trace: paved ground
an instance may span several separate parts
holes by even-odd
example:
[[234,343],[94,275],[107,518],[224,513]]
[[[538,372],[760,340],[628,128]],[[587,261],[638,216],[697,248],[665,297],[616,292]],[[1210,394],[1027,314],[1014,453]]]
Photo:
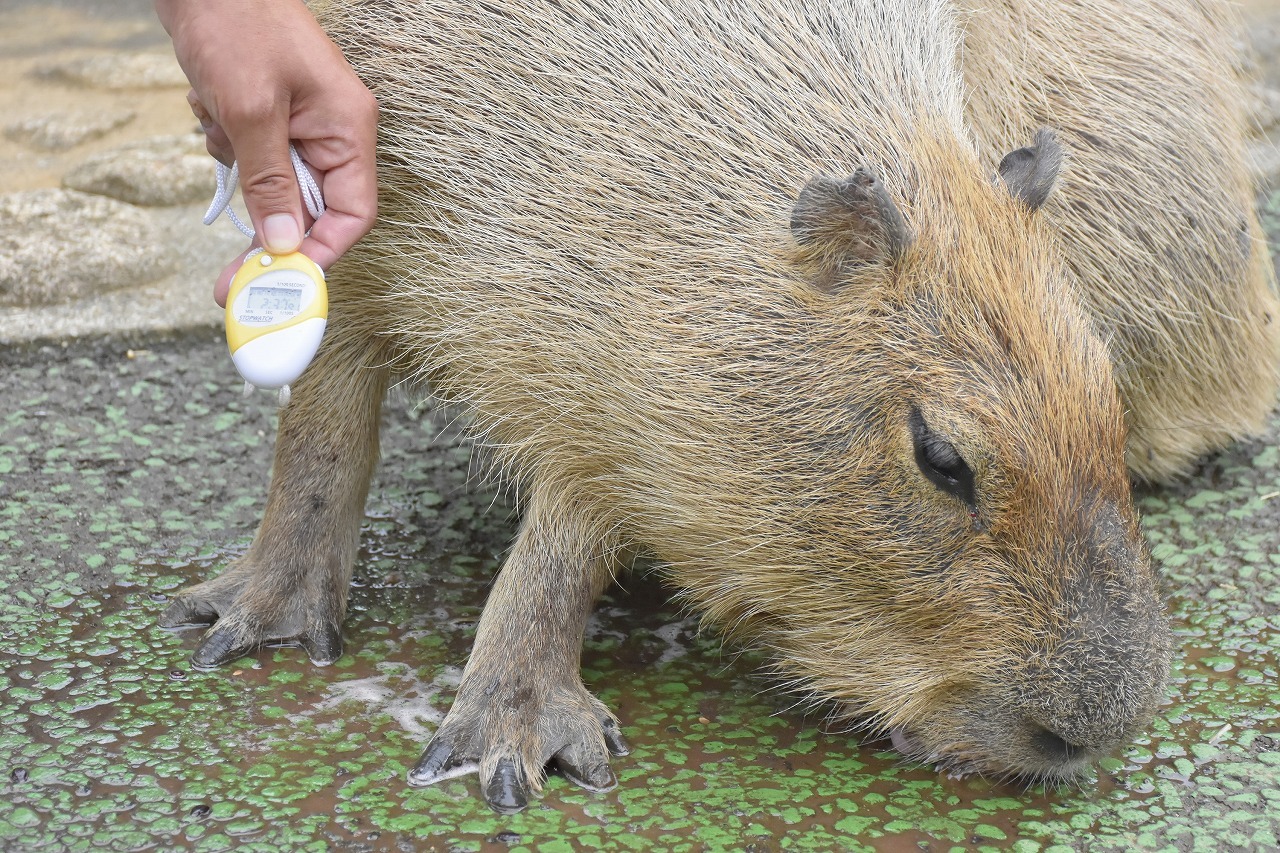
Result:
[[245,547],[260,508],[274,424],[267,395],[242,401],[216,336],[192,335],[170,340],[98,341],[0,354],[12,408],[0,427],[0,589],[0,753],[10,765],[0,789],[0,837],[9,849],[127,849],[259,845],[259,849],[409,849],[429,838],[439,850],[508,845],[551,850],[604,843],[638,849],[827,849],[900,844],[1041,847],[1239,849],[1274,847],[1280,828],[1280,615],[1280,459],[1272,433],[1209,463],[1182,489],[1152,492],[1141,499],[1150,539],[1161,561],[1184,654],[1153,732],[1104,766],[1080,791],[1026,791],[979,780],[954,781],[899,761],[882,742],[863,743],[794,712],[753,673],[754,659],[727,654],[666,603],[655,582],[639,578],[609,596],[592,628],[585,661],[587,681],[621,714],[636,752],[616,763],[622,785],[610,794],[592,797],[553,778],[544,799],[522,816],[498,818],[476,800],[472,778],[414,791],[402,779],[448,704],[490,576],[512,528],[508,506],[482,487],[468,487],[470,451],[432,417],[404,403],[390,406],[383,464],[371,498],[346,655],[330,669],[313,668],[298,650],[271,651],[210,674],[188,668],[193,638],[154,627],[166,593],[213,572]]
[[[1147,736],[1101,765],[1095,778],[1073,790],[1024,790],[978,779],[952,780],[898,759],[886,744],[824,729],[822,718],[801,716],[755,672],[756,659],[725,649],[669,604],[656,581],[639,576],[608,595],[591,627],[584,662],[587,684],[619,712],[635,752],[615,762],[621,785],[606,795],[588,795],[553,777],[543,798],[518,817],[494,816],[476,797],[474,777],[411,790],[403,778],[449,704],[486,590],[513,528],[509,504],[472,479],[471,451],[432,413],[401,399],[389,406],[381,470],[372,491],[344,657],[331,667],[314,668],[297,649],[270,651],[209,674],[189,669],[194,637],[154,626],[168,593],[216,571],[244,549],[261,510],[275,428],[269,395],[243,400],[219,335],[184,325],[181,335],[136,331],[0,349],[6,401],[0,428],[0,849],[493,850],[649,849],[680,850],[987,849],[1274,849],[1280,846],[1280,419],[1263,438],[1210,461],[1181,488],[1148,492],[1139,499],[1182,647],[1168,699]],[[1265,208],[1273,244],[1280,245],[1279,193]]]

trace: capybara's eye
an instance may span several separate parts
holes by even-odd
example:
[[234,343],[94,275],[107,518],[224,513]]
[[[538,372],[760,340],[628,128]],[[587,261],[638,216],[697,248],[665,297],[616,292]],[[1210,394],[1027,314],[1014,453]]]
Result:
[[924,476],[941,490],[959,499],[971,508],[976,506],[976,499],[973,474],[963,458],[951,443],[930,428],[918,408],[912,407],[909,416],[909,424],[913,440],[915,460]]

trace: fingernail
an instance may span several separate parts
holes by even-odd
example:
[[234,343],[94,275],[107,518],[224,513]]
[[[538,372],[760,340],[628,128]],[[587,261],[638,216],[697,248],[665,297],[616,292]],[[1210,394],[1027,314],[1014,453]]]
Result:
[[263,221],[263,228],[262,241],[266,249],[274,253],[291,253],[299,247],[302,237],[301,231],[295,219],[287,214],[274,214],[266,217]]

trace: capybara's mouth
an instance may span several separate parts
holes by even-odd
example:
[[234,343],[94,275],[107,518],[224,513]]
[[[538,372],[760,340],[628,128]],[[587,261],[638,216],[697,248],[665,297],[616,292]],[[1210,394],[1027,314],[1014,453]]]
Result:
[[975,774],[1001,780],[1016,780],[1029,783],[1057,784],[1075,781],[1085,774],[1096,756],[1092,751],[1083,750],[1062,754],[1045,755],[1042,749],[1023,755],[1013,746],[987,751],[973,743],[933,744],[917,731],[903,727],[895,727],[887,732],[894,749],[907,759],[930,765],[954,780]]

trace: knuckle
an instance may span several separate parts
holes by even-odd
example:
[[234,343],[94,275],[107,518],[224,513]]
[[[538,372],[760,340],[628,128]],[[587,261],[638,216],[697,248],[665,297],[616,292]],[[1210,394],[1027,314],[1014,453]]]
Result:
[[361,117],[371,120],[376,120],[379,113],[379,104],[375,95],[368,89],[361,85],[360,90],[361,94],[353,100],[354,105]]
[[377,217],[378,208],[376,190],[369,193],[367,198],[360,199],[351,205],[353,214],[362,224],[366,233],[371,228]]
[[295,179],[291,172],[286,172],[272,165],[251,174],[242,174],[241,181],[245,192],[251,195],[261,204],[284,203],[290,201],[297,192]]
[[283,198],[293,192],[294,183],[298,181],[293,176],[292,170],[285,170],[280,164],[270,163],[248,173],[241,172],[241,180],[247,190],[252,192],[261,199],[278,196]]
[[281,167],[273,163],[262,167],[243,176],[245,183],[253,187],[262,194],[283,194],[291,190],[295,180],[291,172],[287,172]]
[[280,111],[279,107],[275,99],[267,97],[246,95],[219,105],[219,122],[228,129],[234,130],[259,126],[274,119]]

